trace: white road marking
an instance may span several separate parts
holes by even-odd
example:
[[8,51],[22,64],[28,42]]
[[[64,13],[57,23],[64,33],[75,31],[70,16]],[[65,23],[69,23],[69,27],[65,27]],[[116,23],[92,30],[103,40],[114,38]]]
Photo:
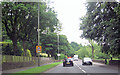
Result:
[[88,73],[80,67],[75,63],[76,66],[81,70],[83,71],[81,72]]
[[87,72],[83,70],[82,70],[85,74]]

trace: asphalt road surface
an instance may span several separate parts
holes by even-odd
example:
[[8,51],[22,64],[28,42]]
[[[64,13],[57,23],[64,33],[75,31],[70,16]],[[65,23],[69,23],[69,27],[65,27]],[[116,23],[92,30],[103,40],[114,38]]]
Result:
[[114,75],[119,75],[118,72],[118,67],[114,67],[99,63],[97,63],[93,62],[93,65],[82,65],[82,61],[80,60],[78,61],[73,61],[74,65],[75,66],[68,67],[70,66],[64,67],[63,68],[63,64],[61,64],[43,73],[93,73],[91,74],[100,73],[106,75],[108,74],[106,73],[110,73],[107,75],[113,75],[113,73],[116,73]]

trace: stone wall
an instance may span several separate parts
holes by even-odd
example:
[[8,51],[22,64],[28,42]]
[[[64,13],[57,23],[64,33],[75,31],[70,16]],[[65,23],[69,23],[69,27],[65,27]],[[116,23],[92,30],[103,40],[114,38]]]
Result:
[[109,65],[113,65],[120,66],[120,60],[110,60],[109,63]]
[[96,62],[105,64],[105,60],[93,60],[93,62]]

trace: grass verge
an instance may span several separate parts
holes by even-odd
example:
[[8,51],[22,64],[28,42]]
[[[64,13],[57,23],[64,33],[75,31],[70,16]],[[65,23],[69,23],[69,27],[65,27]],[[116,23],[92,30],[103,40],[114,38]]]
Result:
[[50,64],[46,65],[45,65],[38,67],[33,68],[22,71],[10,74],[8,75],[35,75],[35,73],[38,74],[36,73],[41,73],[45,71],[58,65],[62,63],[63,62],[57,62],[55,63]]

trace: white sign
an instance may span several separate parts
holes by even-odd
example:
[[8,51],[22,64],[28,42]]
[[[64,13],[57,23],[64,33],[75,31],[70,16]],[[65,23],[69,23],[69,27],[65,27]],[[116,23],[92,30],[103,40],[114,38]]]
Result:
[[57,56],[60,56],[60,54],[57,54]]

